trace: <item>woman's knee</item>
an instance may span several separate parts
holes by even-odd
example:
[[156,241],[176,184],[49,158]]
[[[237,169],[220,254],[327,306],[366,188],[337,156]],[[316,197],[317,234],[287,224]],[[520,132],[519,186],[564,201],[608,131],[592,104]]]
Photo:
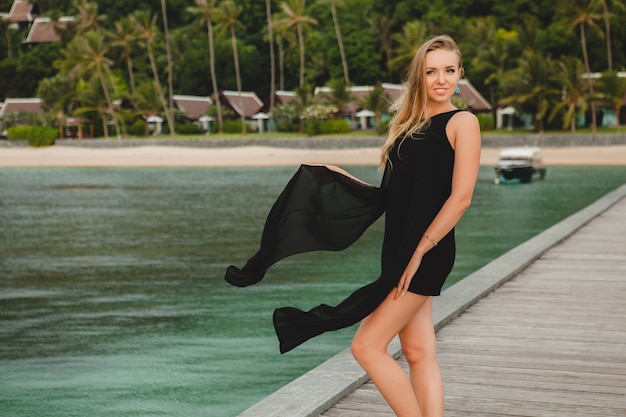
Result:
[[351,351],[354,358],[362,365],[364,365],[371,361],[375,361],[377,356],[381,353],[381,349],[377,347],[374,343],[369,342],[365,337],[361,337],[357,334],[354,338],[351,344]]
[[409,364],[415,364],[433,361],[436,361],[436,347],[435,343],[431,343],[428,341],[415,341],[417,342],[402,343],[402,347],[403,353],[406,359]]

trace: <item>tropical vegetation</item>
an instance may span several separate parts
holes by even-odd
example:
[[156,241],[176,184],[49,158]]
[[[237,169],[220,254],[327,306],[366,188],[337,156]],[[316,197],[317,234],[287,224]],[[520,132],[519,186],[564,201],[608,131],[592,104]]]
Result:
[[[171,135],[177,130],[183,116],[173,109],[173,94],[214,96],[221,90],[252,91],[273,106],[275,90],[296,91],[301,103],[294,116],[304,122],[306,114],[320,113],[320,104],[311,99],[314,86],[330,86],[333,91],[325,109],[334,108],[340,113],[347,100],[347,85],[379,85],[384,82],[400,83],[412,54],[427,37],[444,32],[455,38],[463,52],[467,79],[493,104],[508,105],[532,115],[535,129],[575,129],[582,124],[596,128],[599,107],[617,112],[617,123],[626,87],[622,74],[626,68],[626,24],[625,0],[511,0],[503,3],[484,0],[236,0],[140,0],[32,0],[40,14],[56,19],[67,14],[76,17],[60,42],[24,45],[28,28],[15,29],[2,19],[0,26],[0,98],[39,96],[52,116],[81,116],[100,121],[98,131],[105,136],[125,137],[131,131],[141,131],[141,119],[147,115],[163,115]],[[380,87],[361,105],[373,111],[378,121],[385,108]],[[233,118],[218,103],[210,111],[220,132],[223,128],[223,118]],[[13,0],[0,0],[0,10],[9,11]],[[246,122],[241,120],[241,131],[246,133]],[[604,74],[597,80],[591,73]]]

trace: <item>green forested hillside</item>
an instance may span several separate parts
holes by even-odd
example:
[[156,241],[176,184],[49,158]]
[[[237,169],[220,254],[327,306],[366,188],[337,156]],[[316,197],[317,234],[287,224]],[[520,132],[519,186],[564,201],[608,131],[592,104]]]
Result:
[[[35,0],[38,13],[55,18],[68,15],[77,18],[61,43],[23,45],[28,29],[11,29],[6,21],[1,21],[0,54],[0,98],[41,96],[50,109],[70,114],[78,108],[85,112],[106,106],[103,84],[113,98],[132,97],[135,107],[157,111],[160,107],[151,56],[164,94],[168,92],[168,63],[162,15],[162,2],[166,6],[171,42],[171,68],[173,92],[177,94],[213,95],[213,80],[219,90],[253,90],[265,101],[271,89],[267,10],[268,2],[272,12],[275,54],[275,88],[288,90],[348,82],[353,85],[374,85],[379,82],[399,82],[411,54],[424,39],[435,34],[446,33],[454,37],[462,49],[467,78],[492,103],[513,104],[528,111],[544,112],[545,122],[569,127],[573,113],[586,110],[592,102],[612,103],[598,84],[593,92],[581,75],[586,72],[624,71],[626,67],[626,8],[623,0],[510,0],[505,2],[486,0],[285,0],[100,0],[92,2],[81,0]],[[211,77],[207,14],[210,18],[214,38],[215,80]],[[13,0],[0,0],[0,12],[9,12]],[[561,107],[553,118],[545,108]],[[301,44],[304,48],[304,61],[301,61]],[[237,50],[238,72],[234,54]]]

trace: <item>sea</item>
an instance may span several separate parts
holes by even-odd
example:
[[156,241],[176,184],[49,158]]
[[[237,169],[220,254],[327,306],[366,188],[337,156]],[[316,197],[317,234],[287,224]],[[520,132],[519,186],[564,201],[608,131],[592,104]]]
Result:
[[[296,171],[296,167],[263,168],[0,168],[0,416],[75,417],[173,416],[232,417],[349,346],[354,327],[320,336],[281,356],[271,322],[273,308],[289,305],[305,309],[321,303],[335,303],[378,276],[384,219],[377,221],[354,245],[342,252],[316,252],[293,256],[271,267],[262,283],[246,288],[231,287],[223,279],[225,269],[232,264],[240,266],[257,251],[265,217],[281,190]],[[458,258],[446,288],[484,265],[626,182],[626,167],[549,167],[545,180],[529,183],[494,184],[493,168],[482,167],[472,205],[456,228]],[[373,167],[344,167],[358,177],[376,186],[382,175]]]

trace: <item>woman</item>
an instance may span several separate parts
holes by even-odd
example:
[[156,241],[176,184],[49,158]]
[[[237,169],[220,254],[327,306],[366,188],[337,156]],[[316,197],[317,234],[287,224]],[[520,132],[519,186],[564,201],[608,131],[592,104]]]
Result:
[[[454,41],[449,36],[438,36],[426,42],[416,53],[409,69],[404,93],[392,107],[396,114],[390,125],[389,137],[382,149],[381,164],[385,171],[380,188],[368,186],[336,167],[318,166],[302,166],[287,186],[271,210],[266,223],[259,252],[241,269],[230,266],[225,279],[235,286],[246,286],[260,281],[270,265],[287,256],[311,250],[340,250],[351,244],[384,212],[385,225],[380,278],[359,289],[335,307],[322,304],[306,312],[292,307],[279,308],[274,311],[274,324],[283,353],[324,332],[348,326],[361,321],[351,347],[354,356],[370,377],[397,415],[421,417],[443,416],[443,385],[436,357],[435,335],[432,323],[432,297],[438,295],[453,265],[455,254],[454,227],[470,204],[480,161],[480,131],[476,117],[470,113],[456,109],[451,101],[463,72],[461,55]],[[397,334],[410,367],[410,380],[394,359],[387,354],[387,345]]]
[[[352,343],[353,355],[365,370],[398,416],[443,416],[443,385],[436,357],[435,337],[432,321],[432,296],[438,295],[452,266],[455,251],[453,228],[470,204],[478,172],[480,156],[480,130],[475,116],[468,112],[457,111],[451,101],[463,72],[460,53],[452,39],[446,36],[439,36],[425,43],[416,53],[409,70],[405,94],[395,105],[396,115],[391,124],[389,138],[383,148],[383,163],[390,162],[392,167],[387,198],[385,240],[383,246],[383,266],[386,253],[392,252],[403,231],[413,221],[414,212],[408,212],[407,207],[411,207],[410,200],[420,194],[424,204],[432,204],[430,212],[420,226],[416,245],[399,278],[398,285],[374,311],[362,321]],[[399,335],[403,352],[410,366],[410,381],[394,359],[387,354],[387,345],[395,335]]]

